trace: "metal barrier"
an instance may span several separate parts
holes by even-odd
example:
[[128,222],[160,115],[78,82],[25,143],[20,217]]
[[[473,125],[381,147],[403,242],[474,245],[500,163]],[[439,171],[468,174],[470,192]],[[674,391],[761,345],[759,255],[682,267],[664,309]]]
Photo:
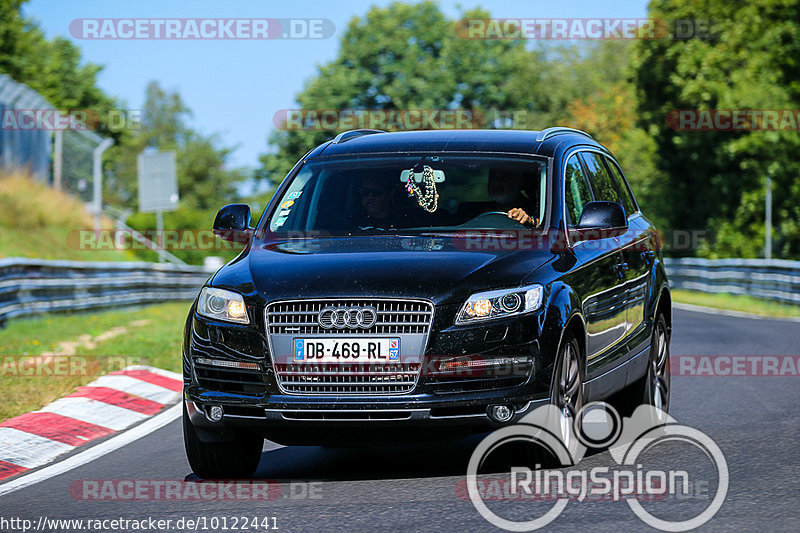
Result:
[[746,295],[800,305],[800,261],[753,259],[724,259],[714,260],[695,258],[685,258],[675,259],[665,258],[665,264],[672,287],[709,293],[728,293]]
[[[112,307],[169,301],[194,299],[211,273],[202,267],[146,262],[86,262],[20,258],[0,259],[0,323],[14,317],[42,313]],[[665,263],[672,287],[711,293],[725,293],[742,294],[800,305],[800,261],[745,259],[710,260],[694,258],[666,259]]]
[[201,267],[139,262],[88,262],[47,260],[23,258],[0,259],[0,323],[12,317],[42,313],[112,307],[168,301],[194,299],[202,286],[211,274]]

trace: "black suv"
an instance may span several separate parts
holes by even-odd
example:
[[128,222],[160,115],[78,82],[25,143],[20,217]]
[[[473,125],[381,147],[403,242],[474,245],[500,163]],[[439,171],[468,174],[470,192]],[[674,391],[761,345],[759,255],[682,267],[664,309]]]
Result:
[[244,251],[210,278],[192,308],[186,323],[183,350],[185,446],[191,467],[201,477],[252,476],[259,462],[264,438],[283,444],[330,445],[461,436],[511,424],[539,405],[552,402],[568,417],[590,402],[617,394],[632,406],[647,403],[668,410],[670,385],[668,357],[671,322],[671,300],[656,230],[641,212],[614,156],[584,132],[567,128],[550,128],[540,131],[429,131],[388,133],[372,130],[347,131],[308,152],[282,182],[253,229],[248,206],[238,203],[221,208],[213,227],[220,238],[245,242]]

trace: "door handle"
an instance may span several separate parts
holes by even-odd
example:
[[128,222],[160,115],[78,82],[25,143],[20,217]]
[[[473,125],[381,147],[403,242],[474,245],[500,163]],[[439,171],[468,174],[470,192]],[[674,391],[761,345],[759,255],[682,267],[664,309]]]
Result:
[[625,273],[629,268],[629,267],[628,263],[619,263],[615,265],[614,266],[614,271],[618,274],[620,278],[624,277]]

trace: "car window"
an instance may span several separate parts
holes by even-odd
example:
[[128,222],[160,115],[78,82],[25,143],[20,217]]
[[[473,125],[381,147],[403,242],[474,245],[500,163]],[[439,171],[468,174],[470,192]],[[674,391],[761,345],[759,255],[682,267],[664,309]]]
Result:
[[596,200],[605,201],[611,201],[621,203],[618,192],[606,167],[603,162],[600,154],[592,152],[582,152],[580,155],[586,167],[590,183]]
[[567,224],[573,226],[577,224],[582,213],[584,205],[592,200],[583,170],[576,154],[569,158],[566,165],[565,176],[565,196],[567,216]]
[[[541,227],[545,218],[548,177],[546,161],[540,158],[508,156],[427,154],[423,155],[375,155],[308,160],[290,183],[268,217],[268,229],[273,232],[320,232],[339,235],[375,233],[383,234],[387,231],[460,231],[464,229],[510,229]],[[531,220],[524,225],[509,218],[508,213],[513,209],[524,211]]]
[[622,204],[625,209],[626,214],[630,215],[638,211],[633,195],[618,167],[610,158],[606,157],[605,161],[609,169],[617,188],[621,193]]

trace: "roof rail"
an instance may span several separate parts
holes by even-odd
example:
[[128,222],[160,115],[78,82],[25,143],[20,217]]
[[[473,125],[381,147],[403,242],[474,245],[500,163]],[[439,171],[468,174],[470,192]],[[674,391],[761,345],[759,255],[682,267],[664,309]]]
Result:
[[341,143],[354,138],[366,135],[381,133],[387,133],[383,130],[371,129],[356,129],[354,130],[350,130],[339,133],[332,141],[332,144],[336,144]]
[[536,137],[536,141],[539,142],[543,141],[551,137],[562,134],[578,134],[583,135],[587,137],[592,138],[592,136],[584,131],[572,128],[566,127],[551,127],[540,131]]

